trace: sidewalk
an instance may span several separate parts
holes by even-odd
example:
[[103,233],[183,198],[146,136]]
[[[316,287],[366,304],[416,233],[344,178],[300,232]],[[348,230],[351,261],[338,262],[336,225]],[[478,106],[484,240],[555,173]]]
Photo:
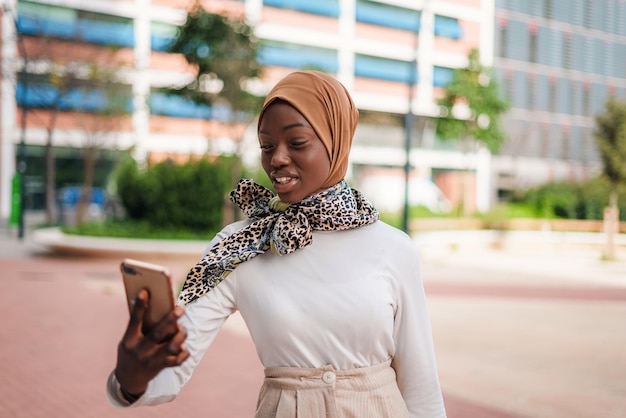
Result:
[[[567,246],[494,250],[485,245],[465,246],[424,250],[422,264],[442,385],[449,418],[566,418],[626,417],[626,361],[623,348],[626,344],[626,262],[602,263],[597,247]],[[104,397],[104,382],[114,363],[116,344],[128,318],[118,268],[118,257],[52,255],[28,236],[22,243],[11,237],[0,237],[0,265],[3,287],[0,297],[2,319],[0,353],[5,360],[0,367],[0,417],[119,417],[181,417],[243,418],[252,416],[263,372],[246,329],[237,315],[229,320],[181,396],[172,404],[121,412],[111,408]],[[174,277],[184,277],[190,261],[175,257],[162,261],[170,267]]]

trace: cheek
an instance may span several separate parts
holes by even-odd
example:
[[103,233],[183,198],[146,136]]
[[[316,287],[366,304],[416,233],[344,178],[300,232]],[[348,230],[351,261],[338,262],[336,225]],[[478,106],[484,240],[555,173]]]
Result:
[[262,166],[264,171],[269,175],[270,171],[271,171],[270,166],[270,158],[264,155],[262,155],[261,158],[261,164]]

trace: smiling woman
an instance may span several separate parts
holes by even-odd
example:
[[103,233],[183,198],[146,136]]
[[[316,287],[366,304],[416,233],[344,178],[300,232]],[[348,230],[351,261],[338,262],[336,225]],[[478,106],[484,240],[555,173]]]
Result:
[[314,193],[323,189],[322,185],[329,175],[330,169],[330,157],[322,142],[306,119],[295,109],[285,102],[278,100],[271,103],[265,111],[264,116],[259,123],[259,136],[262,153],[262,166],[272,182],[274,189],[282,201],[288,203],[294,203]]
[[173,400],[188,380],[228,317],[238,309],[248,328],[266,372],[254,418],[353,417],[389,418],[446,417],[438,378],[429,320],[417,254],[408,235],[380,221],[375,207],[345,181],[349,153],[359,114],[345,87],[331,76],[316,71],[299,71],[286,76],[269,92],[259,116],[258,132],[263,166],[277,194],[250,180],[242,180],[230,196],[249,218],[226,226],[211,242],[198,263],[189,272],[178,299],[178,306],[153,329],[142,333],[142,323],[150,295],[140,291],[125,334],[119,345],[117,365],[108,382],[108,397],[116,406],[152,405]]

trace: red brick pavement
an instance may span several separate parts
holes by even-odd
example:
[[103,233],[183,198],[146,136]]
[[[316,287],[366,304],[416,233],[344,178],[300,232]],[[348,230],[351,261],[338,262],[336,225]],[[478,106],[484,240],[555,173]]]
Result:
[[[225,329],[221,332],[192,379],[175,402],[165,405],[124,410],[118,410],[109,405],[104,392],[106,378],[114,363],[116,346],[127,321],[127,310],[121,289],[117,260],[59,258],[39,256],[27,258],[0,258],[1,285],[0,300],[0,356],[4,360],[0,365],[0,417],[169,417],[173,416],[231,418],[252,417],[258,389],[262,379],[262,370],[251,340]],[[504,412],[446,395],[445,399],[449,418],[513,418]],[[174,277],[182,277],[186,266],[172,267]]]

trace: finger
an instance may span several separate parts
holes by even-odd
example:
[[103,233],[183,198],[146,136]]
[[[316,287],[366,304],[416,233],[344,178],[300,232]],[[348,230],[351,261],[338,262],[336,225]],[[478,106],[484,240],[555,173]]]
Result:
[[172,355],[177,355],[184,350],[184,343],[186,339],[187,335],[185,332],[181,331],[176,334],[173,337],[165,347],[167,352]]
[[170,340],[181,330],[178,324],[178,320],[184,313],[184,308],[180,307],[176,307],[152,329],[149,332],[146,336],[155,343],[162,343]]
[[188,359],[190,355],[188,351],[184,349],[181,352],[176,355],[170,355],[165,358],[163,363],[164,367],[174,367],[179,366],[183,363]]
[[131,309],[129,322],[124,338],[126,340],[141,334],[141,330],[143,325],[143,320],[149,301],[149,293],[145,289],[141,289],[138,293],[135,299],[132,309]]

